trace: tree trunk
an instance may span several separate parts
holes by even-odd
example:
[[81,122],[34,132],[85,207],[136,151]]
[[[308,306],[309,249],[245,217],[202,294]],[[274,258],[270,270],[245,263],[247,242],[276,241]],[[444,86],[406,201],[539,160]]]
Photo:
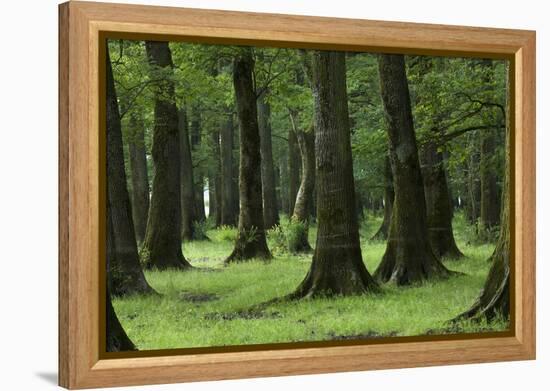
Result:
[[107,73],[107,108],[106,112],[107,126],[107,265],[108,284],[111,292],[116,295],[155,293],[146,281],[141,267],[138,253],[129,197],[127,187],[127,182],[124,164],[123,147],[120,117],[110,57],[107,49]]
[[110,293],[108,290],[106,299],[107,303],[106,310],[106,352],[118,352],[133,351],[137,350],[133,343],[129,338],[121,325],[113,308]]
[[[293,213],[291,217],[292,221],[300,223],[303,226],[297,227],[298,231],[297,234],[289,244],[289,251],[294,252],[308,252],[312,250],[308,239],[310,210],[315,186],[315,139],[313,126],[306,131],[300,129],[295,125],[296,121],[293,119],[293,126],[299,147],[301,159],[301,180],[297,195]],[[291,114],[291,120],[295,115]]]
[[390,147],[390,158],[394,183],[395,196],[386,251],[375,275],[378,280],[403,285],[437,277],[444,277],[451,274],[435,255],[429,243],[426,213],[426,204],[415,136],[410,99],[403,55],[380,55],[378,60],[381,94],[386,115]]
[[280,185],[281,207],[282,212],[287,214],[290,209],[289,203],[288,174],[288,150],[283,150],[279,160],[279,164],[280,170],[279,169],[280,179],[279,181]]
[[217,228],[221,223],[221,194],[220,190],[221,184],[220,172],[221,168],[220,159],[220,133],[218,130],[211,132],[211,138],[213,154],[213,164],[210,169],[208,181],[209,197],[209,218]]
[[[510,212],[510,192],[514,190],[510,185],[510,119],[510,101],[507,99],[506,112],[506,117],[505,168],[504,180],[502,196],[500,220],[501,221],[499,237],[494,251],[490,259],[492,265],[482,290],[479,296],[470,309],[466,311],[454,319],[453,321],[469,319],[478,320],[485,319],[490,320],[497,316],[501,316],[508,319],[510,318]],[[507,91],[509,88],[509,81],[507,78]]]
[[195,201],[193,177],[193,168],[190,143],[189,138],[189,131],[186,107],[182,106],[178,112],[178,121],[181,163],[180,175],[181,181],[181,194],[182,240],[187,241],[193,240],[194,236],[195,206]]
[[457,259],[464,256],[457,247],[454,237],[452,223],[453,214],[451,201],[444,164],[443,154],[437,150],[437,146],[433,143],[426,143],[421,153],[423,166],[422,172],[426,202],[427,212],[428,233],[431,246],[436,256],[441,258],[444,257],[452,259]]
[[[178,120],[178,112],[175,102],[174,84],[171,78],[167,77],[156,83],[155,94],[154,121],[152,155],[155,166],[155,174],[153,182],[151,203],[143,251],[144,261],[147,267],[160,269],[175,268],[183,269],[192,267],[183,256],[181,246],[181,213],[180,162],[180,146]],[[152,79],[158,78],[156,67],[171,72],[173,67],[171,53],[167,42],[160,42],[146,41],[146,50],[149,62],[151,66]]]
[[[470,147],[474,149],[467,162],[467,197],[465,198],[466,216],[470,224],[477,224],[480,214],[480,193],[479,170],[479,162],[478,143],[474,142]],[[472,139],[468,141],[472,144]],[[476,142],[477,138],[475,138]]]
[[142,243],[144,239],[145,235],[149,205],[149,187],[145,141],[145,136],[143,120],[135,112],[130,113],[129,128],[129,157],[131,172],[132,192],[132,196],[131,200],[133,221],[136,233],[136,239],[138,243]]
[[222,171],[221,178],[221,224],[231,226],[237,225],[236,224],[238,213],[235,207],[234,195],[233,164],[233,114],[229,114],[221,129],[220,140],[221,170]]
[[288,199],[289,203],[288,216],[292,216],[300,183],[300,153],[296,133],[292,130],[290,130],[288,136]]
[[273,159],[272,147],[271,112],[269,103],[266,100],[266,94],[264,91],[257,99],[258,120],[260,135],[261,163],[263,209],[264,223],[265,229],[269,229],[279,224],[279,216],[277,206],[275,179],[275,173]]
[[384,182],[385,180],[384,189],[384,211],[382,224],[378,230],[373,236],[370,240],[386,240],[388,236],[392,213],[395,194],[394,193],[393,183],[393,179],[391,171],[391,165],[390,160],[388,155],[385,159],[384,172]]
[[238,229],[238,234],[233,252],[226,260],[225,263],[247,260],[254,258],[271,259],[272,257],[267,245],[263,219],[262,190],[261,170],[257,169],[261,166],[260,138],[257,115],[256,97],[253,85],[252,73],[254,66],[251,49],[243,48],[241,54],[234,58],[233,69],[233,79],[240,130],[240,149],[239,182],[240,205]]
[[[195,221],[203,222],[206,218],[204,198],[204,175],[200,167],[193,170],[194,178],[195,209],[194,212]],[[201,135],[201,117],[200,112],[197,106],[193,106],[191,112],[191,143],[192,157],[195,157],[198,153],[202,140]]]
[[361,294],[377,290],[377,285],[364,265],[361,252],[357,219],[355,207],[355,195],[346,86],[345,53],[341,52],[318,51],[313,56],[314,121],[317,194],[317,208],[318,230],[316,245],[310,270],[291,298],[307,298],[316,296]]
[[494,166],[494,160],[496,149],[496,139],[495,130],[492,129],[481,132],[480,163],[480,224],[482,229],[486,230],[490,230],[499,225],[500,212],[499,191],[497,183],[497,179]]

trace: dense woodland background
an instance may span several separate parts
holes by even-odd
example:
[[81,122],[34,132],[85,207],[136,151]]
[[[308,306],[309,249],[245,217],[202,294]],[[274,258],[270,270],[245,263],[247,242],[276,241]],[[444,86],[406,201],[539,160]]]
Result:
[[[491,248],[488,267],[475,290],[482,292],[477,299],[450,317],[451,324],[468,319],[488,321],[509,316],[507,132],[507,63],[495,60],[370,54],[130,41],[110,41],[107,59],[108,291],[120,302],[116,312],[137,303],[133,297],[150,297],[150,305],[160,305],[167,292],[153,284],[161,273],[186,282],[185,274],[209,281],[219,280],[219,267],[252,259],[253,268],[268,270],[283,280],[288,274],[275,263],[281,258],[306,265],[294,287],[241,308],[230,308],[248,322],[263,310],[301,300],[365,296],[382,302],[403,286],[420,286],[422,290],[447,279],[454,281],[459,289],[468,249],[485,244]],[[108,350],[125,350],[133,348],[108,301]],[[365,255],[378,246],[383,250],[372,269]],[[187,293],[182,299],[193,302],[209,301],[207,296]],[[225,254],[209,255],[228,246],[217,246],[216,238],[227,241],[231,243]],[[200,257],[190,258],[186,252],[210,257],[207,267],[200,267]],[[453,219],[462,221],[463,233],[453,230]],[[161,306],[167,318],[175,310]],[[263,284],[257,275],[248,284]],[[267,260],[276,258],[269,266],[256,260]]]

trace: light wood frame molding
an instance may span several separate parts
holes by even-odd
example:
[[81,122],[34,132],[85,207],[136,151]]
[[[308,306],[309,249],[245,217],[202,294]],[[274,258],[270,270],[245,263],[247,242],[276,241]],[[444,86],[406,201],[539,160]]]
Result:
[[[72,1],[59,5],[59,384],[70,389],[269,376],[304,374],[531,359],[535,357],[535,32],[531,31],[282,15]],[[514,132],[514,205],[512,310],[515,320],[509,337],[377,343],[360,345],[177,355],[168,356],[102,359],[99,346],[100,293],[99,268],[100,247],[99,186],[100,178],[99,98],[98,61],[101,32],[163,35],[171,39],[293,47],[328,48],[351,50],[509,58],[513,66],[512,117]]]

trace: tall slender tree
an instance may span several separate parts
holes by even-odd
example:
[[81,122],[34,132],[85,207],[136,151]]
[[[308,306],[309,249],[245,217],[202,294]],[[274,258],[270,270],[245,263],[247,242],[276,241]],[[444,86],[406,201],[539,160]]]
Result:
[[154,91],[154,122],[152,155],[155,166],[155,174],[152,187],[152,196],[146,234],[142,252],[144,261],[148,268],[154,267],[159,269],[176,268],[183,269],[192,267],[183,256],[181,245],[181,212],[180,161],[180,145],[178,121],[178,111],[175,101],[174,81],[171,77],[173,73],[173,66],[171,52],[167,42],[146,41],[146,51],[150,67],[151,79],[156,81]]
[[291,113],[290,117],[293,125],[293,129],[296,135],[301,157],[301,179],[297,194],[293,212],[291,217],[292,221],[301,223],[303,227],[299,227],[294,238],[289,243],[289,250],[292,252],[307,252],[312,250],[308,237],[310,214],[312,205],[315,186],[315,138],[313,126],[306,130],[298,128],[296,119],[297,113]]
[[231,226],[236,225],[238,213],[238,209],[235,208],[234,192],[233,165],[233,113],[229,112],[226,116],[225,120],[222,126],[220,134],[220,149],[221,171],[221,224]]
[[263,208],[264,222],[265,229],[269,229],[279,224],[279,215],[277,205],[275,182],[275,172],[273,159],[272,144],[271,113],[270,103],[267,100],[267,90],[264,88],[258,97],[257,101],[258,119],[260,136],[261,163]]
[[130,113],[129,126],[129,133],[128,142],[132,189],[131,199],[132,209],[132,213],[136,236],[137,243],[142,243],[145,236],[149,206],[150,187],[149,186],[145,140],[145,132],[143,118],[134,110]]
[[240,130],[239,192],[240,202],[238,233],[234,249],[230,256],[226,259],[225,263],[247,260],[254,258],[268,259],[273,258],[267,245],[263,219],[262,191],[261,168],[260,137],[258,123],[256,99],[252,75],[254,67],[254,62],[251,48],[241,48],[239,52],[235,57],[233,65],[233,79]]
[[292,128],[288,134],[288,205],[288,215],[292,217],[300,183],[300,153],[296,133]]
[[297,298],[328,295],[351,295],[367,293],[377,289],[377,285],[367,270],[362,259],[355,203],[355,195],[346,86],[345,54],[341,52],[318,51],[313,56],[314,121],[317,192],[317,207],[318,229],[316,245],[310,270],[300,285],[290,297]]
[[393,183],[393,179],[391,171],[391,165],[390,160],[388,155],[384,162],[384,209],[383,220],[379,229],[373,236],[370,240],[386,240],[388,236],[392,213],[395,194],[394,193]]
[[115,295],[152,293],[154,292],[147,282],[141,267],[138,253],[125,172],[120,116],[112,68],[108,49],[106,55],[106,96],[107,108],[106,112],[107,126],[107,264],[110,292]]
[[381,94],[387,121],[387,128],[390,144],[390,156],[395,194],[388,241],[384,256],[375,273],[375,277],[382,282],[391,282],[402,285],[437,277],[444,277],[451,274],[435,255],[429,241],[424,190],[413,123],[411,105],[403,55],[383,54],[378,57]]
[[178,111],[178,121],[181,165],[180,170],[181,196],[182,240],[189,241],[194,239],[195,206],[195,198],[193,178],[193,166],[189,136],[189,130],[186,107],[183,104]]

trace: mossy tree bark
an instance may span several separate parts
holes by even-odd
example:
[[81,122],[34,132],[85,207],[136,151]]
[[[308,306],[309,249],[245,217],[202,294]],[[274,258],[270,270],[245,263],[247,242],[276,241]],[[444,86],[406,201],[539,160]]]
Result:
[[447,277],[450,273],[435,255],[429,242],[426,212],[426,204],[413,123],[411,105],[403,55],[384,55],[378,57],[381,94],[386,116],[388,134],[390,143],[390,159],[394,184],[395,197],[392,214],[388,241],[385,253],[381,262],[375,273],[375,277],[380,281],[403,285],[439,277]]
[[393,179],[391,171],[391,165],[390,160],[388,155],[385,160],[384,167],[384,209],[383,220],[381,225],[377,232],[372,236],[371,240],[387,240],[390,225],[393,206],[395,194],[394,193],[393,183]]
[[289,209],[289,202],[288,179],[288,151],[284,148],[280,155],[279,166],[279,174],[280,176],[279,181],[280,191],[281,209],[284,213],[288,213]]
[[235,207],[234,193],[233,154],[233,147],[234,143],[233,138],[233,113],[228,113],[222,126],[220,134],[221,175],[221,224],[224,225],[233,226],[237,223],[238,211]]
[[141,267],[139,259],[127,185],[127,180],[124,165],[123,147],[120,116],[110,58],[107,50],[106,58],[107,78],[107,94],[106,98],[107,108],[106,114],[107,124],[107,271],[109,290],[115,295],[154,293],[147,282]]
[[298,128],[296,119],[297,113],[292,113],[290,115],[300,152],[301,160],[301,179],[297,194],[291,221],[300,223],[297,234],[289,244],[289,251],[294,252],[308,252],[312,250],[308,238],[310,214],[313,200],[315,185],[315,138],[313,126],[306,130]]
[[239,192],[240,204],[238,234],[233,252],[224,262],[228,263],[249,260],[253,258],[268,259],[273,258],[267,245],[263,219],[262,190],[261,168],[260,137],[258,123],[256,99],[252,75],[254,67],[251,48],[243,48],[239,54],[235,57],[233,65],[233,79],[240,130]]
[[131,111],[129,121],[129,135],[128,139],[130,168],[131,174],[132,192],[131,196],[132,214],[135,230],[137,243],[142,243],[144,239],[146,229],[149,205],[149,195],[150,191],[148,178],[147,161],[145,143],[145,133],[143,120],[140,114]]
[[[182,255],[181,242],[181,217],[180,154],[178,118],[178,112],[175,102],[174,84],[170,77],[163,77],[155,84],[154,97],[154,121],[152,155],[155,166],[155,174],[153,182],[150,210],[143,250],[143,259],[147,267],[160,269],[175,268],[183,269],[192,267]],[[173,66],[171,52],[167,42],[160,42],[146,41],[146,51],[153,79],[158,79],[159,73],[163,75],[172,72]]]
[[133,351],[137,350],[135,346],[129,338],[120,323],[112,305],[110,293],[108,290],[107,294],[106,319],[106,352],[116,352]]
[[193,240],[194,236],[195,206],[195,198],[193,178],[193,168],[190,143],[189,138],[189,130],[186,107],[182,106],[178,112],[178,122],[180,149],[181,166],[180,169],[181,196],[182,236],[182,240],[187,241]]
[[371,292],[377,289],[377,285],[367,270],[362,260],[355,204],[355,195],[346,86],[345,54],[340,52],[317,51],[313,56],[314,116],[318,231],[316,245],[310,270],[291,298],[306,298],[318,296],[343,295],[353,295]]
[[[510,122],[509,118],[510,106],[510,101],[507,99],[506,110],[506,125],[505,158],[505,169],[500,216],[500,230],[499,235],[495,249],[490,259],[492,265],[480,295],[469,309],[454,319],[455,321],[469,319],[478,320],[485,319],[490,320],[497,316],[509,319],[510,315],[510,198],[511,186],[510,179]],[[507,89],[509,89],[509,81],[507,78]]]
[[265,229],[269,229],[279,224],[279,214],[277,204],[275,181],[275,173],[273,160],[272,141],[271,116],[271,109],[266,97],[267,91],[264,90],[257,99],[257,105],[260,136],[261,164],[263,209],[264,223]]
[[431,246],[436,256],[456,259],[463,257],[463,255],[457,246],[454,237],[452,223],[453,213],[450,194],[447,181],[447,177],[444,165],[443,153],[440,151],[435,143],[429,142],[424,145],[421,153],[422,159],[422,172],[427,210],[428,233]]

